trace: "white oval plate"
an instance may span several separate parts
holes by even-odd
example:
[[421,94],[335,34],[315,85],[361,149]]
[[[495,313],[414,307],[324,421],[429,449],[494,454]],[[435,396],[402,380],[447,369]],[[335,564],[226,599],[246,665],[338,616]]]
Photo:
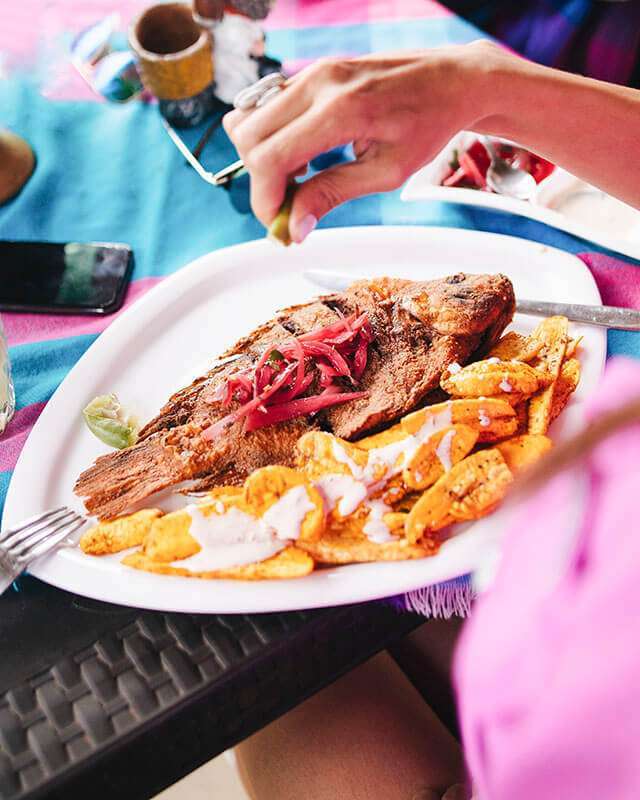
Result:
[[[353,270],[354,275],[381,274],[427,279],[461,271],[506,273],[521,297],[588,303],[601,302],[590,271],[574,256],[536,243],[502,235],[455,229],[408,227],[363,227],[315,231],[304,246],[279,249],[264,239],[209,253],[165,280],[114,321],[72,369],[42,412],[21,454],[9,487],[3,522],[7,527],[43,510],[65,504],[81,509],[72,491],[76,477],[107,449],[84,428],[80,410],[94,396],[113,391],[144,420],[153,416],[171,393],[202,372],[225,348],[282,307],[310,299],[319,291],[301,275],[307,269]],[[100,600],[152,609],[211,613],[276,611],[337,605],[392,595],[449,579],[473,570],[482,556],[484,537],[496,529],[489,517],[448,541],[437,556],[419,561],[354,565],[319,570],[302,579],[258,582],[212,581],[146,574],[120,565],[121,555],[93,558],[75,549],[64,549],[39,562],[30,572],[56,586]],[[564,422],[581,419],[582,401],[596,386],[604,364],[607,337],[602,329],[575,325],[572,333],[584,336],[582,352],[583,378]],[[538,320],[521,316],[514,321],[517,330],[530,331]]]
[[489,192],[466,188],[441,186],[441,182],[448,173],[448,166],[455,150],[467,148],[477,137],[474,133],[463,131],[456,135],[431,162],[411,176],[402,190],[401,199],[405,201],[435,200],[487,208],[528,217],[633,258],[640,258],[640,211],[580,180],[560,167],[556,167],[552,173],[539,184],[531,201],[518,200]]

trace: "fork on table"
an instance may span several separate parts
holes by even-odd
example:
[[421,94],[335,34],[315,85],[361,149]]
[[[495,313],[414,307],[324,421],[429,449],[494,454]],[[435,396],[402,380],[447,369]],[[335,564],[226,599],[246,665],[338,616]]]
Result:
[[61,546],[69,536],[79,530],[87,521],[83,516],[65,506],[61,506],[28,519],[18,526],[0,532],[0,595],[14,582],[17,577],[35,561]]

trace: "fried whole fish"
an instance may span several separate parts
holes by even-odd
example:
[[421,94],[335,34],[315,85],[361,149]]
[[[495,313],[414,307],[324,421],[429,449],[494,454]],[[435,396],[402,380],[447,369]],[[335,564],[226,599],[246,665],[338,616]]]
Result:
[[[430,393],[438,387],[442,372],[453,362],[462,364],[494,345],[516,310],[513,286],[504,275],[455,275],[422,283],[390,278],[356,282],[344,292],[321,297],[309,303],[288,308],[238,342],[221,357],[238,356],[233,362],[218,366],[172,396],[156,417],[143,428],[136,445],[101,457],[79,477],[75,489],[89,512],[105,519],[117,516],[156,492],[191,480],[193,490],[241,483],[254,469],[271,464],[293,465],[296,441],[304,432],[319,427],[352,440],[380,428],[428,401]],[[253,369],[266,350],[282,349],[302,335],[334,323],[355,312],[367,314],[373,340],[368,347],[368,358],[357,388],[367,395],[309,416],[302,416],[247,432],[243,420],[232,423],[211,441],[202,434],[215,422],[227,417],[231,406],[214,398],[236,373]],[[307,391],[317,390],[318,375]]]

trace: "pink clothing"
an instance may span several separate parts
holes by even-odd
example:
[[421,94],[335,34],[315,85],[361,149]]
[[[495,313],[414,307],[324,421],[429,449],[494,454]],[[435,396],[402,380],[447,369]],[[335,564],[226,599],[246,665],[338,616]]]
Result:
[[[465,752],[477,795],[483,800],[635,800],[640,799],[640,421],[601,444],[582,467],[556,479],[510,518],[500,566],[493,585],[479,600],[463,634],[456,658],[456,679]],[[640,395],[640,363],[616,358],[609,365],[598,397],[589,406],[590,418]]]

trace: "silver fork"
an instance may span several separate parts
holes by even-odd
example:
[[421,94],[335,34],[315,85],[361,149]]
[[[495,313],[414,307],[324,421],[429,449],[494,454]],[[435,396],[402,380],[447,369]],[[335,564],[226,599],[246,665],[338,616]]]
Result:
[[79,530],[87,521],[83,516],[65,506],[61,506],[28,519],[20,525],[0,532],[0,596],[20,574],[39,558],[49,553],[61,545],[67,537]]

